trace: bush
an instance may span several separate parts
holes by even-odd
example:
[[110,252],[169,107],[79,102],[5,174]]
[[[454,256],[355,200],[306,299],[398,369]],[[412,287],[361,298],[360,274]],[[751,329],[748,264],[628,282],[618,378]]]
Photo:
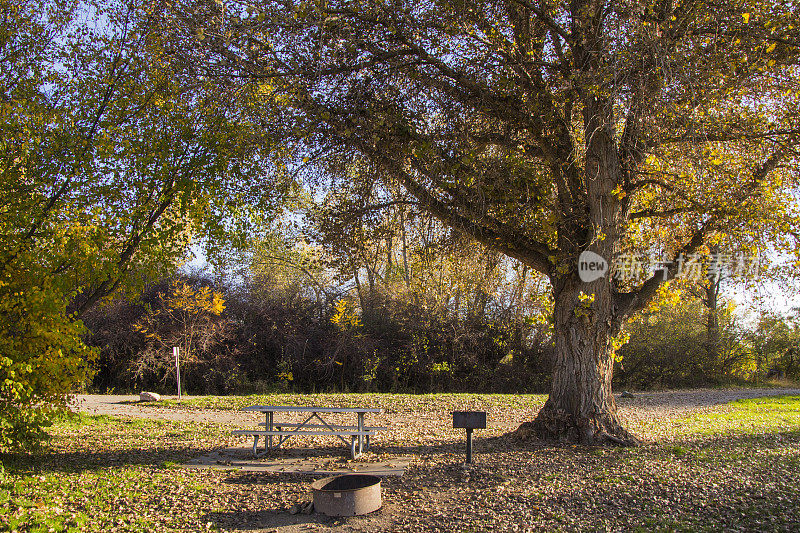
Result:
[[[64,292],[58,286],[57,280],[36,268],[13,268],[6,262],[6,268],[0,270],[0,450],[35,448],[45,436],[43,431],[53,413],[65,407],[66,395],[87,381],[89,374],[88,363],[96,354],[80,340],[85,330],[82,323],[66,313]],[[17,259],[16,265],[35,264]]]
[[800,311],[796,311],[795,315],[787,317],[776,313],[765,313],[761,316],[757,325],[751,336],[755,359],[755,374],[760,378],[785,378],[796,381],[800,379]]
[[709,350],[706,325],[707,309],[696,300],[684,299],[655,311],[645,312],[629,321],[625,331],[630,334],[630,341],[617,351],[618,360],[614,380],[616,386],[642,389],[656,387],[664,388],[702,386],[721,383],[732,378],[749,378],[751,374],[753,355],[745,333],[738,325],[731,305],[719,310],[720,337],[715,350]]
[[[493,321],[453,317],[432,302],[418,302],[376,295],[365,312],[345,298],[326,303],[275,286],[242,284],[230,288],[214,286],[211,281],[198,276],[162,280],[145,291],[137,302],[117,300],[87,315],[86,322],[92,332],[86,341],[100,350],[94,387],[99,390],[145,388],[160,391],[174,391],[174,367],[170,346],[183,344],[192,337],[191,359],[181,366],[186,390],[195,393],[340,390],[345,391],[543,391],[547,386],[552,348],[547,325],[502,318]],[[217,314],[201,309],[210,305],[209,295],[216,292],[226,307]],[[192,306],[200,298],[208,305]],[[176,287],[185,295],[176,299]]]

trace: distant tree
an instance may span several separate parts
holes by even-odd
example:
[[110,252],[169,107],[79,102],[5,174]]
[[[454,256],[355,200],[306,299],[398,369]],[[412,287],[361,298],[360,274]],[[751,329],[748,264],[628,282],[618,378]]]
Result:
[[732,379],[751,379],[755,373],[754,359],[748,332],[739,324],[732,301],[723,302],[714,310],[716,319],[715,345],[713,351],[708,348],[708,309],[703,301],[686,292],[682,297],[668,299],[642,312],[628,322],[625,328],[629,341],[618,349],[615,380],[625,386],[643,389],[652,388],[703,386],[722,383]]
[[756,364],[756,371],[759,377],[764,378],[784,377],[795,380],[800,379],[800,314],[796,309],[792,316],[784,316],[774,312],[769,312],[762,314],[752,334],[752,341]]
[[221,382],[235,383],[238,375],[237,366],[227,342],[233,334],[228,318],[222,316],[225,306],[223,294],[206,285],[195,287],[183,280],[177,279],[171,283],[168,293],[160,293],[148,312],[133,325],[134,329],[145,337],[144,347],[131,362],[131,373],[137,381],[143,384],[158,383],[163,386],[176,378],[176,367],[172,352],[172,347],[179,347],[183,382],[193,382],[202,386],[201,392],[227,392],[230,387],[218,386]]

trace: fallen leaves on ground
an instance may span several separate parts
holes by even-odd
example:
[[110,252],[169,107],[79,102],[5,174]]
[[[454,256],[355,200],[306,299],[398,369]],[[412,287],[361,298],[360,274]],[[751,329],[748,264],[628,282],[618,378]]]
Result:
[[[646,443],[636,448],[593,448],[512,442],[504,434],[532,416],[543,398],[490,395],[429,395],[415,403],[417,396],[370,395],[388,411],[369,422],[390,425],[365,458],[370,462],[408,454],[415,457],[404,477],[383,479],[383,509],[364,517],[329,519],[320,515],[289,515],[290,508],[309,499],[310,477],[231,471],[181,469],[177,464],[215,449],[243,443],[230,435],[230,425],[84,416],[63,420],[52,428],[51,450],[36,456],[5,456],[0,493],[0,526],[12,531],[200,531],[209,529],[231,531],[449,531],[620,530],[797,531],[800,527],[800,487],[795,483],[800,469],[800,398],[749,400],[722,405],[709,400],[670,410],[664,401],[654,410],[644,394],[620,408],[628,424]],[[475,434],[475,463],[464,468],[464,432],[452,429],[452,409],[482,409],[490,411],[490,428]],[[294,445],[329,446],[334,442],[300,441]]]

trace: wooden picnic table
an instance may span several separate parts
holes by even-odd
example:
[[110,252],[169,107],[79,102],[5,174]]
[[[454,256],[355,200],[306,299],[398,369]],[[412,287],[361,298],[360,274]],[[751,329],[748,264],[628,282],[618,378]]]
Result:
[[[384,427],[366,426],[364,417],[369,413],[382,413],[383,409],[375,408],[367,408],[300,406],[270,406],[254,405],[242,409],[242,411],[265,413],[265,422],[258,425],[265,426],[265,430],[257,429],[234,430],[232,434],[254,436],[253,449],[254,456],[258,456],[258,441],[261,436],[265,437],[264,454],[279,447],[290,438],[297,435],[320,435],[336,436],[349,447],[353,459],[360,457],[369,447],[370,437],[378,431],[388,429]],[[332,424],[323,417],[333,414],[357,414],[356,425]],[[301,422],[282,422],[275,419],[276,413],[304,413],[309,415]],[[272,439],[277,436],[277,443]],[[345,437],[350,437],[349,443]]]

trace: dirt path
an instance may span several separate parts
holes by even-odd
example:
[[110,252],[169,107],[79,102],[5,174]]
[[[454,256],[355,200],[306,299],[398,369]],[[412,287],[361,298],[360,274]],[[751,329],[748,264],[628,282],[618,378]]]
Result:
[[[699,389],[656,392],[636,392],[633,398],[621,398],[617,395],[617,404],[623,416],[635,413],[641,416],[667,416],[680,414],[689,411],[712,407],[735,400],[789,394],[800,394],[800,389],[757,388],[759,389]],[[93,414],[99,414],[157,419],[239,425],[259,421],[261,417],[256,413],[244,413],[236,411],[221,411],[198,409],[176,409],[160,407],[153,403],[138,403],[138,395],[76,395],[71,404],[72,410]],[[175,397],[162,397],[166,399],[175,399]]]
[[667,414],[716,406],[736,400],[772,396],[796,394],[800,394],[800,389],[792,388],[755,388],[751,389],[695,389],[653,392],[635,392],[633,398],[622,398],[615,394],[618,407],[622,410],[631,409],[650,411],[654,414]]
[[[96,415],[128,416],[132,417],[178,421],[191,421],[205,423],[240,425],[260,421],[261,416],[257,413],[246,413],[235,411],[219,411],[199,409],[178,409],[159,407],[157,403],[139,403],[139,395],[89,395],[81,394],[74,397],[70,403],[70,407],[73,411]],[[177,397],[167,396],[162,396],[162,399],[177,399]],[[184,395],[183,399],[190,399],[196,397]]]

